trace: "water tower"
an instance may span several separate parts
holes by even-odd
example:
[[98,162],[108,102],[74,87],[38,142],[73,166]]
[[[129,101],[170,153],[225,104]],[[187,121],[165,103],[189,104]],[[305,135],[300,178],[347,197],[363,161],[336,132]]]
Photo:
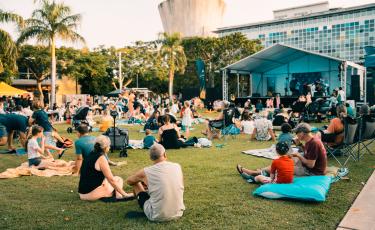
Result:
[[166,0],[158,6],[164,29],[166,33],[180,32],[183,37],[187,37],[200,36],[200,37],[215,36],[212,32],[222,25],[222,21],[225,9],[225,0]]

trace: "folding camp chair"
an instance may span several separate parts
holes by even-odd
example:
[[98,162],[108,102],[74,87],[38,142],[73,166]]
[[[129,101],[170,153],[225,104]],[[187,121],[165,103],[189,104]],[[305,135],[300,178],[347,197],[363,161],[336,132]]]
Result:
[[[345,121],[344,128],[344,138],[343,143],[338,146],[331,147],[326,144],[324,144],[325,147],[327,151],[327,155],[333,157],[338,163],[341,167],[345,167],[351,157],[354,161],[357,161],[356,153],[355,151],[358,143],[359,142],[355,140],[355,136],[358,130],[358,121],[354,124],[350,124],[349,122]],[[344,161],[341,160],[338,156],[342,156],[344,159]]]
[[[358,161],[367,151],[369,154],[373,154],[369,147],[375,140],[375,121],[366,121],[362,116],[361,121],[361,128],[359,132],[358,152]],[[364,151],[361,153],[362,150],[366,150]]]

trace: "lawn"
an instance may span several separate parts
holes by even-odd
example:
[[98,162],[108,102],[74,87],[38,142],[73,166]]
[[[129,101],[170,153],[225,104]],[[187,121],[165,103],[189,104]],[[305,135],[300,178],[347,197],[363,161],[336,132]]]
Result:
[[[253,196],[251,193],[258,185],[249,184],[240,178],[235,168],[236,164],[240,163],[247,167],[258,168],[269,164],[270,160],[241,154],[241,150],[270,147],[271,142],[250,142],[246,136],[239,136],[234,139],[220,140],[213,143],[224,143],[223,148],[212,147],[208,149],[201,149],[193,148],[167,151],[169,160],[180,163],[183,169],[185,186],[184,200],[186,208],[184,215],[180,220],[164,223],[151,223],[145,218],[125,218],[125,214],[130,211],[140,211],[136,201],[111,204],[99,202],[90,202],[80,201],[77,193],[78,177],[62,177],[42,178],[33,176],[4,180],[0,180],[0,229],[49,229],[53,228],[66,229],[108,229],[234,229],[244,228],[253,229],[334,229],[343,217],[372,172],[375,164],[375,156],[367,155],[358,163],[350,162],[350,180],[341,181],[332,185],[326,203],[308,203],[291,201],[269,200]],[[125,178],[140,168],[150,164],[146,150],[129,150],[128,164],[120,167],[112,167],[113,173]],[[15,167],[26,160],[27,156],[0,155],[0,172],[10,167]],[[143,139],[143,134],[139,132],[140,126],[129,127],[131,139]],[[74,134],[68,135],[65,131],[68,125],[57,125],[62,134],[71,138],[76,138]],[[74,152],[71,148],[64,156],[64,160],[74,160]],[[194,127],[193,135],[200,136],[202,125]],[[118,157],[118,153],[114,153],[109,156],[114,161],[120,161],[125,159]],[[130,192],[130,186],[124,189]]]

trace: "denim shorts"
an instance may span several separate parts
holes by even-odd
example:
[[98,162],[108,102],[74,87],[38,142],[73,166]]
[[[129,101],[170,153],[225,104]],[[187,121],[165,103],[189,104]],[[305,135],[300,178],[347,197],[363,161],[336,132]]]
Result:
[[0,126],[0,138],[5,137],[8,135],[7,131],[5,126],[1,125]]
[[34,165],[35,166],[36,166],[40,165],[41,161],[42,161],[40,157],[35,157],[37,158],[28,159],[28,162],[30,167]]

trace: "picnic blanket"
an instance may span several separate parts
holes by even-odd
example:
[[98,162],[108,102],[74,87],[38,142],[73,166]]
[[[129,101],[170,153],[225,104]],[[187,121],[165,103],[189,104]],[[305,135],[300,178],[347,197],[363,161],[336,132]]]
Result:
[[129,147],[133,149],[143,149],[144,147],[143,140],[129,140]]
[[63,160],[55,160],[55,161],[59,166],[60,167],[55,167],[47,168],[43,170],[40,170],[35,167],[30,167],[28,166],[28,162],[22,163],[19,167],[15,168],[10,168],[1,173],[0,174],[0,179],[4,179],[15,178],[23,176],[30,176],[32,175],[44,177],[61,176],[68,176],[73,174],[75,165],[75,161],[71,161],[67,162]]
[[[23,176],[31,176],[31,175],[43,177],[62,176],[68,176],[72,175],[75,171],[75,161],[71,161],[67,162],[63,160],[54,160],[54,162],[58,164],[58,166],[47,168],[42,170],[38,169],[35,167],[30,167],[28,166],[28,162],[22,163],[19,167],[6,169],[4,172],[0,173],[0,179],[6,179],[15,178]],[[127,161],[120,161],[122,162],[117,162],[117,166],[127,165]]]
[[[278,158],[278,154],[276,152],[275,145],[273,145],[269,148],[263,149],[255,149],[244,151],[242,151],[242,153],[255,156],[262,157],[269,159],[276,159]],[[298,148],[292,148],[293,151],[298,151]]]

